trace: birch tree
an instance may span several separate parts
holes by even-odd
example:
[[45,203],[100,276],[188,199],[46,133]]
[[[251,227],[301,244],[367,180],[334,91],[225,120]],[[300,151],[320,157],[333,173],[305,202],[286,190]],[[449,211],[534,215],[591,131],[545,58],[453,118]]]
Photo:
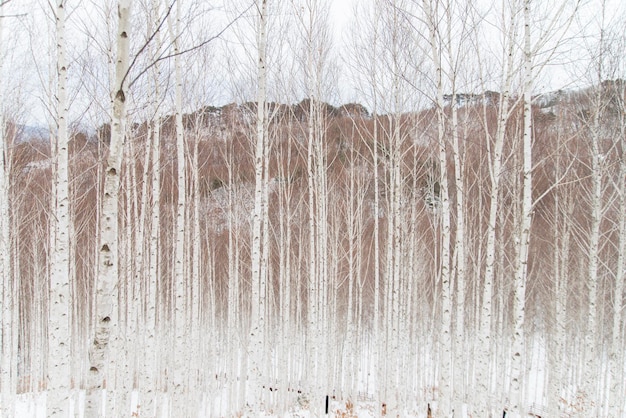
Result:
[[598,410],[594,401],[597,397],[597,382],[599,370],[598,362],[600,357],[598,351],[599,302],[600,282],[599,272],[601,263],[601,225],[605,208],[604,195],[604,169],[605,151],[603,147],[604,138],[602,124],[603,112],[605,108],[602,79],[605,73],[606,32],[605,19],[607,10],[604,4],[601,10],[600,35],[598,45],[599,55],[592,64],[595,68],[594,81],[599,84],[591,90],[589,116],[588,120],[583,120],[588,134],[589,145],[591,149],[590,158],[590,167],[591,187],[588,191],[590,224],[586,253],[588,266],[586,280],[586,289],[588,293],[587,306],[588,312],[584,345],[584,369],[582,385],[580,392],[583,398],[583,413],[588,416],[597,414]]
[[[454,255],[452,263],[455,267],[456,288],[455,293],[456,306],[454,327],[455,331],[453,377],[453,391],[454,411],[461,411],[466,397],[466,385],[469,368],[467,364],[466,337],[467,330],[466,321],[466,294],[468,275],[466,239],[467,219],[466,194],[468,190],[466,186],[466,148],[464,142],[468,140],[467,134],[470,117],[468,112],[464,111],[463,122],[459,124],[459,111],[455,104],[460,81],[460,71],[467,57],[464,43],[460,43],[455,50],[453,46],[456,39],[472,39],[469,32],[472,25],[471,20],[475,12],[470,5],[456,9],[449,7],[446,14],[448,23],[447,38],[448,46],[448,61],[451,68],[448,78],[452,87],[451,127],[454,179],[455,204],[454,213],[456,219],[454,241]],[[456,32],[452,30],[452,20],[456,16],[461,22]]]
[[255,180],[254,207],[252,222],[251,249],[251,285],[250,326],[248,348],[248,397],[250,406],[254,412],[259,413],[261,409],[263,367],[262,363],[264,348],[266,312],[266,297],[267,277],[263,274],[267,272],[262,268],[263,260],[263,245],[267,231],[262,227],[265,223],[263,217],[265,210],[265,195],[268,187],[265,167],[268,150],[267,133],[266,99],[267,93],[267,34],[268,0],[259,0],[256,5],[257,11],[257,50],[258,56],[257,63],[256,142],[254,158]]
[[590,211],[591,221],[587,253],[588,259],[588,268],[586,285],[588,292],[588,316],[584,341],[585,345],[584,364],[585,365],[582,388],[582,395],[584,399],[584,409],[585,415],[590,416],[595,414],[595,408],[593,400],[597,395],[596,387],[598,372],[597,336],[598,332],[598,296],[599,278],[598,273],[600,262],[600,245],[602,214],[604,208],[603,201],[603,191],[602,158],[600,140],[600,93],[598,92],[593,100],[595,101],[590,130],[591,154],[591,176],[592,184],[590,192]]
[[[483,103],[484,108],[483,113],[484,127],[488,149],[488,163],[490,184],[489,195],[488,221],[486,230],[487,240],[485,250],[485,262],[482,295],[477,336],[478,347],[476,371],[477,397],[474,411],[480,416],[489,416],[491,408],[488,395],[491,389],[489,372],[492,341],[491,329],[492,325],[492,301],[494,290],[497,221],[500,208],[500,185],[502,174],[503,152],[506,130],[506,125],[510,115],[509,111],[512,83],[515,70],[514,66],[515,48],[517,40],[517,20],[515,10],[507,10],[508,16],[508,23],[503,29],[503,47],[501,54],[500,90],[501,92],[498,105],[496,134],[493,140],[488,133],[487,110],[487,103]],[[480,76],[483,83],[485,74],[481,72]]]
[[434,80],[436,91],[436,97],[435,106],[437,118],[437,140],[439,173],[438,177],[439,191],[439,197],[440,239],[438,275],[441,286],[441,373],[439,381],[440,401],[438,412],[439,416],[449,416],[451,412],[452,383],[452,342],[451,338],[452,326],[452,289],[450,281],[450,243],[451,239],[450,220],[451,215],[448,180],[447,145],[446,131],[447,119],[444,113],[443,84],[444,70],[442,64],[441,50],[445,48],[442,44],[444,34],[439,33],[440,12],[439,6],[445,7],[445,5],[428,0],[424,0],[424,7],[425,17],[429,31],[430,50],[435,72]]
[[[624,336],[622,331],[624,298],[624,282],[626,278],[626,158],[622,157],[619,167],[618,193],[619,197],[619,214],[618,221],[619,235],[617,265],[615,271],[615,282],[612,311],[613,317],[609,363],[610,378],[609,399],[609,415],[614,418],[624,414],[624,403],[621,395],[624,381],[624,370],[623,361],[624,357],[623,348]],[[621,110],[619,128],[621,154],[623,157],[626,152],[626,121],[624,116],[626,112],[626,99],[624,91],[618,91],[618,98]]]
[[[614,291],[613,292],[611,342],[609,356],[610,385],[609,390],[609,416],[616,417],[624,415],[624,403],[621,395],[624,387],[624,354],[623,350],[624,344],[623,326],[624,316],[623,312],[624,304],[624,289],[626,277],[626,158],[624,158],[626,151],[626,86],[621,82],[616,85],[612,96],[616,101],[619,112],[618,123],[618,146],[622,157],[619,164],[619,178],[617,182],[618,204],[618,254],[616,262]],[[623,48],[625,39],[623,35],[617,39],[618,51]],[[617,65],[624,65],[620,59]],[[618,71],[624,69],[618,67]],[[618,30],[623,29],[618,26]]]
[[[161,190],[161,115],[158,103],[154,105],[155,113],[153,117],[149,151],[151,155],[151,203],[150,218],[151,216],[149,243],[149,256],[148,279],[146,285],[146,309],[145,320],[146,334],[146,361],[143,370],[146,376],[145,385],[145,402],[142,402],[143,408],[149,414],[156,413],[158,409],[156,403],[156,393],[158,378],[156,373],[158,369],[157,342],[158,331],[157,314],[157,303],[158,299],[157,292],[160,274],[159,264],[160,242],[160,229],[161,217],[160,210],[161,200],[160,196]],[[159,86],[161,81],[159,65],[154,67],[154,75],[155,96],[158,100],[160,92]]]
[[330,379],[326,374],[328,369],[329,345],[322,343],[331,332],[329,320],[331,295],[328,291],[332,286],[329,275],[329,237],[328,190],[325,134],[327,113],[322,100],[325,94],[328,81],[329,36],[327,27],[328,5],[325,1],[315,0],[306,0],[294,3],[302,50],[298,57],[302,67],[304,89],[307,99],[299,104],[306,116],[307,156],[307,185],[308,201],[309,255],[307,301],[307,350],[309,357],[307,372],[314,410],[322,410],[321,405],[317,403],[323,399],[324,383]]
[[115,411],[114,401],[116,364],[114,351],[118,344],[118,286],[119,282],[118,215],[118,196],[123,146],[126,129],[126,96],[128,92],[126,86],[126,79],[129,67],[129,57],[131,0],[119,0],[118,5],[118,25],[116,37],[116,51],[115,76],[111,97],[113,110],[111,124],[111,136],[109,150],[107,157],[100,220],[100,240],[98,256],[98,272],[96,281],[95,322],[94,336],[89,352],[89,384],[86,411],[87,416],[100,416],[100,408],[98,399],[101,395],[100,390],[107,388],[107,410],[111,412]]
[[[372,142],[368,147],[371,163],[373,190],[373,205],[372,209],[373,217],[372,245],[373,249],[373,291],[371,308],[371,355],[368,360],[374,364],[381,364],[381,349],[383,340],[380,329],[381,307],[381,280],[380,231],[381,217],[380,186],[381,180],[379,162],[379,152],[380,148],[378,120],[380,93],[380,66],[379,55],[381,53],[380,14],[381,3],[375,2],[366,8],[355,7],[356,22],[357,28],[354,32],[354,55],[350,57],[355,61],[355,70],[359,88],[371,103],[372,111],[372,124],[371,133],[365,130],[358,135],[367,143]],[[377,407],[381,405],[381,400],[383,385],[380,373],[383,367],[377,367],[372,371],[368,371],[368,384],[371,373],[375,375],[373,379],[376,385],[374,389],[374,398]]]
[[[514,416],[524,413],[523,386],[525,353],[524,344],[526,305],[526,285],[528,278],[528,269],[530,242],[530,234],[533,212],[545,193],[533,200],[533,171],[537,163],[533,162],[534,126],[532,114],[532,95],[537,72],[541,70],[557,52],[576,14],[579,2],[575,2],[569,10],[567,2],[558,3],[552,11],[544,11],[547,23],[537,30],[538,34],[533,43],[531,39],[531,26],[534,22],[531,6],[533,2],[529,0],[524,0],[522,4],[524,25],[523,40],[522,100],[523,108],[522,177],[522,199],[520,219],[516,239],[517,262],[514,283],[514,299],[513,336],[511,392],[512,412]],[[543,58],[536,63],[536,57],[543,53],[547,54],[547,58]],[[556,187],[563,178],[555,178],[556,183],[549,188]]]
[[[6,134],[7,128],[5,117],[4,100],[0,100],[4,107],[0,109],[0,274],[2,282],[2,305],[0,314],[2,328],[0,334],[1,341],[0,345],[1,353],[0,366],[1,415],[6,416],[13,415],[15,390],[12,372],[13,368],[13,342],[15,337],[13,333],[13,307],[16,302],[13,297],[12,269],[10,256],[11,252],[11,241],[9,209],[9,193],[8,146]],[[3,41],[3,28],[4,18],[0,16],[0,85],[4,87],[4,55],[6,51],[6,47]],[[0,6],[0,13],[4,12],[3,7],[10,1],[1,1]],[[4,99],[3,88],[0,91],[0,99]]]
[[517,246],[518,259],[514,287],[514,296],[513,311],[514,319],[511,390],[511,412],[514,418],[521,416],[523,409],[522,391],[524,367],[524,327],[528,254],[530,236],[532,201],[532,138],[533,130],[531,104],[532,82],[532,59],[530,31],[530,0],[524,0],[523,5],[524,27],[524,38],[523,101],[523,181],[521,218]]
[[186,202],[187,191],[185,141],[182,113],[182,93],[183,85],[180,41],[181,31],[180,2],[177,2],[175,18],[168,18],[168,22],[171,41],[173,45],[175,82],[175,132],[176,137],[177,197],[175,228],[174,259],[174,275],[173,279],[174,293],[174,319],[170,322],[174,327],[174,343],[172,347],[176,347],[176,352],[172,353],[174,357],[173,372],[174,405],[176,410],[184,410],[187,404],[184,399],[186,385],[184,381],[184,371],[187,366],[187,351],[189,347],[185,340],[188,334],[187,329],[187,308],[185,271],[187,259],[185,241],[187,200]]
[[68,172],[69,168],[68,157],[68,122],[66,39],[65,35],[66,19],[66,0],[58,0],[55,11],[57,50],[57,73],[58,81],[56,98],[57,102],[57,133],[55,182],[56,182],[55,220],[56,238],[52,252],[54,258],[49,293],[48,357],[49,401],[49,416],[67,416],[69,412],[70,356],[71,339],[70,326],[70,263],[69,234],[70,226]]

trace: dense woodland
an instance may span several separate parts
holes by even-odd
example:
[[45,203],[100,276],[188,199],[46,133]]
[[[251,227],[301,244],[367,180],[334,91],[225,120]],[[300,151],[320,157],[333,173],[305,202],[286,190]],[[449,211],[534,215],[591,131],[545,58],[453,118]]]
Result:
[[[93,33],[85,22],[77,24],[84,6],[61,0],[45,8],[54,42],[50,47],[50,134],[36,137],[9,106],[12,94],[3,89],[1,192],[2,362],[0,383],[2,416],[13,416],[20,396],[47,391],[48,416],[65,416],[84,408],[85,416],[130,416],[131,407],[140,416],[257,416],[263,411],[280,415],[297,407],[322,415],[327,394],[342,405],[369,401],[376,416],[431,412],[436,416],[527,416],[624,416],[625,370],[624,286],[626,263],[626,94],[623,32],[606,16],[597,32],[585,32],[587,84],[541,93],[534,85],[568,39],[582,3],[563,1],[557,8],[529,0],[496,2],[497,17],[458,0],[375,1],[356,12],[349,51],[343,58],[333,49],[326,2],[320,0],[243,2],[218,15],[215,33],[199,29],[222,9],[194,11],[194,2],[108,1],[93,14],[106,31]],[[233,101],[226,105],[208,105],[206,62],[233,59]],[[337,61],[347,68],[362,99],[348,104],[329,104],[338,96]],[[77,53],[65,33],[78,30],[91,39],[88,57]],[[485,38],[491,18],[498,19],[498,48],[486,48]],[[81,94],[91,98],[79,124],[69,107],[81,108]],[[243,53],[218,47],[239,38]],[[0,40],[0,54],[12,47],[6,33]],[[3,67],[0,86],[12,86]],[[0,0],[0,12],[15,3]]]

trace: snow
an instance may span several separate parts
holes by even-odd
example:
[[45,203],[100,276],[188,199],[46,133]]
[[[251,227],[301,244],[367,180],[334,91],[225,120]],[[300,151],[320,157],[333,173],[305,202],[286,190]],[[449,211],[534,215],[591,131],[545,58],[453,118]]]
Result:
[[[281,415],[270,412],[263,413],[260,417],[273,418],[312,418],[316,417],[359,418],[377,418],[375,402],[368,400],[362,401],[351,407],[346,405],[346,402],[334,400],[329,403],[329,414],[317,414],[305,408],[297,407]],[[19,394],[16,404],[16,417],[25,418],[46,418],[46,392]],[[131,404],[130,417],[140,417],[139,396],[137,392],[132,392],[131,397]],[[426,412],[417,412],[417,406],[413,407],[402,412],[400,416],[406,418],[427,418]],[[204,414],[197,417],[224,416],[219,405],[223,404],[218,397],[212,405],[216,408],[212,411],[204,410]],[[162,418],[168,417],[168,398],[164,395],[161,400],[163,408]],[[70,416],[76,416],[84,418],[84,411],[81,407],[76,415],[73,403],[70,408]],[[84,405],[84,391],[74,394],[78,399],[78,405]],[[241,418],[256,417],[253,415],[244,413]],[[423,405],[422,410],[427,411],[428,405]],[[465,412],[461,415],[466,416]]]

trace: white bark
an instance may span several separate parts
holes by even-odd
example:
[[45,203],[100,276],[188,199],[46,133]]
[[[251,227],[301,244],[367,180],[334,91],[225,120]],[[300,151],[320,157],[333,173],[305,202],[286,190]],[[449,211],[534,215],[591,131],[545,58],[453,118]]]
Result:
[[348,399],[352,399],[354,384],[353,372],[355,364],[354,359],[355,330],[354,317],[354,289],[355,279],[356,247],[361,245],[357,236],[356,213],[355,200],[357,195],[357,191],[355,187],[355,178],[354,153],[352,149],[350,155],[348,199],[346,211],[347,218],[346,222],[348,245],[348,294],[346,318],[346,339],[344,351],[345,351],[342,363],[346,369],[346,376],[348,392]]
[[100,389],[107,388],[107,410],[113,412],[115,407],[111,401],[115,392],[115,362],[114,351],[118,343],[118,305],[119,265],[118,240],[119,236],[118,225],[118,197],[123,146],[126,127],[126,90],[125,79],[129,66],[129,48],[131,0],[118,0],[118,28],[116,38],[117,57],[115,67],[115,80],[112,93],[113,111],[111,126],[111,139],[107,158],[100,221],[100,239],[98,257],[98,272],[96,283],[95,331],[89,352],[89,383],[85,414],[90,417],[100,416],[101,408],[99,404]]
[[437,138],[439,171],[438,176],[440,209],[439,213],[440,225],[440,233],[438,276],[441,287],[441,325],[440,342],[441,346],[440,357],[441,371],[439,377],[439,386],[440,395],[438,407],[438,415],[446,417],[451,414],[452,384],[452,340],[451,336],[452,320],[451,312],[452,308],[452,290],[450,280],[450,243],[451,239],[450,222],[450,210],[447,163],[446,138],[446,127],[447,121],[444,113],[443,86],[443,74],[441,50],[443,48],[438,24],[439,18],[438,2],[433,3],[429,0],[424,0],[425,17],[428,25],[431,56],[435,70],[437,129]]
[[257,7],[258,12],[257,43],[258,60],[257,65],[257,105],[255,163],[255,189],[251,242],[251,283],[250,326],[248,348],[249,353],[247,375],[248,382],[247,397],[252,411],[258,414],[260,410],[262,401],[263,371],[263,353],[265,337],[265,331],[266,277],[263,277],[263,250],[262,245],[265,241],[264,236],[267,232],[263,230],[265,210],[264,206],[266,190],[268,186],[265,176],[265,167],[267,148],[267,118],[265,113],[266,105],[267,72],[266,68],[267,38],[267,14],[268,0],[259,0]]
[[[161,174],[160,161],[160,145],[161,135],[160,131],[161,119],[158,108],[153,121],[150,151],[152,155],[151,160],[151,197],[152,195],[150,236],[149,245],[150,251],[146,296],[146,356],[144,366],[145,378],[143,390],[145,394],[141,409],[145,411],[151,416],[157,412],[156,401],[156,394],[160,378],[157,374],[158,369],[157,346],[157,332],[158,328],[157,319],[157,286],[160,275],[159,263],[160,243],[160,193],[161,183],[160,178]],[[157,86],[154,93],[158,96],[159,90]]]
[[[320,321],[319,304],[319,264],[317,260],[318,255],[317,244],[319,237],[317,233],[315,206],[315,171],[314,166],[315,162],[314,151],[314,113],[315,109],[311,98],[309,109],[309,126],[307,150],[307,175],[308,197],[309,257],[308,264],[307,309],[307,344],[306,344],[308,356],[307,375],[309,385],[313,390],[318,382],[319,358],[319,347],[317,343],[320,337],[319,332]],[[312,395],[318,399],[318,395],[314,389]]]
[[585,345],[585,363],[583,387],[584,409],[586,416],[592,416],[594,411],[593,402],[596,394],[597,374],[597,364],[596,337],[598,333],[598,289],[599,283],[598,274],[600,259],[599,255],[600,243],[600,224],[602,220],[602,175],[599,144],[599,108],[596,107],[591,135],[592,161],[592,170],[591,177],[592,181],[591,200],[591,228],[589,234],[588,253],[588,273],[587,278],[588,300],[588,314],[584,341]]
[[[554,233],[553,237],[554,247],[553,262],[554,268],[553,272],[554,280],[554,308],[555,326],[552,337],[553,345],[548,356],[549,378],[549,387],[547,400],[550,414],[556,416],[561,412],[560,400],[562,396],[562,390],[566,387],[567,377],[567,371],[563,361],[567,353],[566,347],[569,345],[567,339],[567,321],[568,313],[567,306],[571,226],[573,218],[574,206],[570,191],[568,195],[562,196],[556,193],[554,207]],[[555,174],[557,178],[561,176],[561,156],[557,155],[555,163],[556,170]]]
[[[619,204],[619,234],[618,253],[612,311],[613,318],[609,365],[610,378],[609,397],[609,416],[617,418],[624,415],[623,387],[624,373],[624,354],[622,349],[624,336],[622,335],[623,313],[624,301],[623,296],[626,271],[626,158],[622,157],[620,167],[620,172],[618,184]],[[626,122],[625,118],[626,102],[623,92],[619,92],[618,102],[622,111],[620,119],[620,144],[622,155],[626,152]]]
[[[506,34],[502,54],[505,65],[502,69],[502,84],[499,104],[496,134],[492,145],[488,147],[489,159],[490,183],[487,235],[487,242],[485,250],[485,267],[483,283],[482,301],[480,307],[479,322],[477,340],[478,344],[477,355],[476,380],[477,387],[476,412],[478,416],[489,416],[490,412],[489,395],[491,391],[490,378],[490,354],[492,343],[491,327],[492,323],[492,303],[495,271],[496,235],[498,212],[500,208],[500,182],[502,174],[502,160],[507,121],[509,117],[509,108],[510,90],[513,77],[513,61],[516,39],[515,16],[511,13],[509,26]],[[488,134],[485,138],[488,144],[492,139]],[[485,119],[484,130],[489,126]]]
[[[598,301],[599,283],[601,224],[604,210],[603,193],[603,156],[601,146],[601,125],[602,111],[604,107],[602,86],[598,85],[591,98],[591,106],[592,118],[590,122],[589,129],[591,152],[591,189],[589,193],[590,225],[587,250],[588,264],[586,287],[588,292],[588,312],[584,342],[584,368],[582,386],[580,392],[583,402],[582,406],[585,416],[593,416],[597,411],[597,388],[599,369],[599,359],[600,355],[597,351],[597,336],[603,334],[597,329],[600,325],[598,316],[599,312]],[[603,56],[597,64],[597,79],[601,81],[603,69],[602,62]],[[604,40],[601,36],[600,49],[604,48]]]
[[130,256],[136,254],[133,250],[133,233],[137,226],[139,219],[137,215],[137,205],[133,205],[135,191],[133,186],[134,182],[135,157],[132,141],[124,142],[122,153],[126,168],[123,173],[121,189],[124,201],[122,204],[126,207],[125,214],[121,219],[120,248],[120,263],[118,308],[119,318],[118,326],[120,339],[124,344],[115,352],[116,360],[120,365],[115,369],[118,376],[116,380],[116,394],[115,403],[121,405],[130,405],[130,394],[132,386],[132,377],[134,361],[133,357],[135,340],[134,336],[136,303],[133,293],[138,284],[134,279],[134,272],[137,260]]
[[294,282],[292,264],[292,223],[294,215],[291,208],[293,192],[292,177],[292,164],[291,153],[294,146],[294,138],[290,135],[286,145],[286,150],[281,146],[277,156],[277,162],[280,179],[287,179],[281,186],[279,198],[279,242],[278,246],[279,258],[279,276],[278,280],[279,292],[279,327],[280,337],[277,351],[280,358],[277,370],[279,384],[278,388],[280,397],[278,409],[278,414],[284,414],[290,406],[287,391],[291,377],[292,367],[291,361],[295,336],[293,331],[292,298],[293,288],[297,288]]
[[[150,156],[149,167],[151,189],[149,242],[147,243],[149,255],[147,259],[148,263],[144,294],[145,302],[144,330],[145,334],[145,354],[140,376],[144,378],[140,380],[140,399],[141,409],[149,416],[157,416],[157,404],[156,400],[159,378],[158,373],[157,322],[157,286],[160,275],[159,263],[160,243],[160,199],[161,181],[160,152],[161,130],[161,112],[159,104],[160,97],[161,67],[157,62],[152,71],[154,90],[153,104],[154,112],[148,137],[149,145],[147,152]],[[157,32],[156,39],[156,45],[152,55],[156,56],[163,42]],[[158,16],[159,9],[157,0],[152,0],[153,13]],[[151,20],[151,29],[156,26],[155,19]]]
[[[467,364],[467,347],[465,343],[465,335],[466,331],[465,320],[466,271],[465,224],[465,180],[463,158],[459,142],[458,112],[456,106],[452,105],[452,133],[454,169],[456,196],[456,230],[454,247],[456,260],[456,290],[455,297],[456,301],[454,354],[453,391],[454,411],[460,411],[465,401],[466,385],[466,380],[469,368]],[[452,103],[456,101],[455,96]]]
[[[5,135],[6,129],[4,112],[0,108],[0,277],[2,281],[1,298],[2,305],[0,313],[1,317],[0,344],[1,353],[0,368],[0,396],[1,408],[0,412],[3,416],[12,416],[14,412],[15,391],[14,380],[12,373],[15,369],[13,363],[14,330],[13,307],[16,302],[13,297],[13,285],[10,253],[11,255],[11,236],[10,232],[11,222],[9,216],[9,191],[8,146]],[[2,28],[4,19],[0,17],[0,52],[4,52],[2,40]],[[0,57],[0,77],[2,77],[3,65],[3,59]],[[0,103],[4,97],[0,88]]]
[[332,293],[328,289],[334,289],[329,273],[329,260],[328,201],[324,133],[326,126],[324,108],[322,103],[324,76],[328,51],[328,34],[325,19],[327,15],[327,3],[319,0],[308,0],[298,3],[299,8],[296,12],[301,31],[301,40],[303,48],[301,63],[308,102],[307,113],[307,184],[309,244],[307,299],[307,378],[311,394],[311,409],[316,412],[323,410],[322,403],[325,389],[331,376],[326,376],[330,354],[326,341],[330,332],[330,322]]
[[521,416],[524,410],[522,388],[525,369],[524,362],[525,349],[524,344],[524,328],[527,270],[532,210],[532,154],[531,150],[533,125],[532,124],[531,96],[532,90],[532,60],[530,30],[530,0],[524,0],[524,72],[523,105],[524,114],[523,129],[523,181],[521,217],[517,240],[517,269],[514,282],[513,320],[514,324],[511,366],[512,371],[510,392],[511,412],[514,418]]
[[[202,202],[200,191],[199,160],[199,144],[201,137],[198,127],[195,136],[192,167],[193,171],[192,177],[193,187],[193,204],[191,228],[191,253],[190,296],[191,300],[189,304],[190,315],[188,316],[190,329],[189,334],[189,365],[192,371],[189,382],[193,382],[195,378],[200,376],[203,372],[201,349],[202,334],[206,333],[206,323],[202,320],[203,316],[202,302],[204,301],[203,294],[204,289],[202,277],[201,254],[200,206]],[[210,274],[211,270],[207,269],[206,278],[211,284],[207,287],[211,288],[208,312],[210,312],[209,318],[212,322],[215,318],[215,292],[213,288],[215,276]],[[186,401],[193,404],[200,401],[201,388],[190,384],[190,398]],[[215,331],[211,336],[211,340],[216,340],[218,333]],[[196,120],[197,126],[202,121]],[[217,329],[213,326],[208,329]]]
[[68,126],[67,74],[65,24],[66,19],[65,0],[59,0],[55,8],[57,52],[57,133],[55,181],[56,185],[55,218],[56,240],[52,250],[53,264],[49,290],[48,360],[48,415],[52,417],[65,417],[69,414],[70,358],[70,295],[69,276],[70,272],[69,259],[69,234],[70,224],[68,172]]
[[403,233],[404,222],[402,160],[403,137],[400,129],[402,121],[403,101],[405,97],[402,88],[403,69],[401,64],[403,57],[403,39],[400,24],[402,17],[399,3],[395,1],[388,7],[388,21],[390,36],[387,47],[389,51],[388,65],[390,74],[389,97],[390,114],[386,117],[389,129],[387,133],[388,142],[386,163],[388,171],[388,178],[386,194],[388,211],[387,216],[386,258],[384,318],[386,330],[385,347],[381,347],[386,355],[384,359],[385,364],[381,364],[383,371],[384,399],[389,415],[396,415],[402,406],[400,402],[401,386],[400,378],[402,361],[400,348],[401,305],[404,268],[402,261],[402,253],[405,247]]
[[228,147],[227,155],[228,161],[228,218],[227,222],[228,226],[228,294],[227,331],[226,335],[229,343],[229,367],[227,371],[230,381],[231,379],[229,397],[232,401],[231,408],[236,408],[240,405],[239,398],[239,389],[235,377],[239,375],[239,350],[240,346],[236,343],[238,340],[238,333],[242,325],[240,308],[241,298],[240,292],[239,259],[239,241],[235,230],[236,226],[235,185],[233,145],[232,140]]
[[172,378],[173,388],[172,400],[174,409],[185,415],[187,403],[185,399],[187,385],[185,377],[187,373],[187,356],[188,348],[186,339],[188,335],[187,328],[187,307],[185,268],[187,254],[185,242],[185,227],[187,203],[186,198],[187,192],[185,142],[185,135],[182,117],[182,68],[180,52],[180,43],[179,39],[181,34],[180,3],[177,1],[175,22],[168,21],[171,41],[174,47],[175,95],[176,156],[177,178],[177,199],[175,229],[174,256],[174,317],[171,323],[175,328],[174,333],[176,352],[174,358]]
[[[374,241],[374,293],[372,325],[373,329],[373,360],[377,365],[381,360],[381,349],[383,339],[381,335],[380,327],[381,309],[380,305],[381,297],[380,283],[381,269],[380,228],[380,213],[381,209],[380,198],[380,190],[379,157],[378,153],[379,143],[378,131],[377,74],[377,59],[376,55],[378,44],[378,34],[377,29],[375,29],[373,42],[372,46],[374,51],[371,64],[371,82],[374,87],[373,108],[372,116],[373,120],[373,137],[372,152],[374,203],[373,213],[374,221],[373,239]],[[374,394],[377,409],[381,403],[382,389],[382,381],[380,371],[382,367],[376,368],[374,379],[376,383]]]
[[[135,257],[128,257],[127,263],[130,264],[130,274],[127,278],[127,288],[130,293],[128,298],[126,335],[130,337],[132,342],[128,350],[127,365],[139,365],[136,370],[128,367],[125,382],[133,382],[132,373],[138,373],[142,382],[139,387],[143,386],[144,377],[146,372],[144,368],[145,353],[143,351],[146,326],[144,314],[146,305],[146,283],[147,277],[146,273],[147,259],[149,255],[145,251],[149,242],[146,238],[146,230],[148,215],[148,195],[150,162],[151,152],[144,152],[142,166],[141,187],[137,181],[135,159],[138,157],[132,142],[129,142],[129,155],[126,192],[129,198],[127,206],[133,208],[132,220],[136,220],[136,225],[128,221],[127,230],[128,238],[133,243],[127,242],[128,254],[135,254]],[[151,142],[151,128],[148,128],[145,147],[149,151]],[[133,226],[137,226],[133,237]]]

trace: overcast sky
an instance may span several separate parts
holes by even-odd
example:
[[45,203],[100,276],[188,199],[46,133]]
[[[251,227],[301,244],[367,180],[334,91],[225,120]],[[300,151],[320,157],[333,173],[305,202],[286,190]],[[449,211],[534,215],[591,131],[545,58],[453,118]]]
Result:
[[[9,63],[11,69],[5,65],[3,77],[6,81],[2,85],[12,87],[4,95],[22,98],[21,109],[27,120],[45,120],[47,106],[50,101],[47,91],[50,85],[48,73],[53,68],[54,50],[53,27],[46,22],[46,15],[50,16],[47,0],[13,0],[3,8],[3,15],[20,15],[2,18],[5,31],[1,47],[3,63]],[[602,19],[601,11],[603,0],[583,0],[578,18],[571,24],[570,33],[573,37],[569,44],[569,50],[553,59],[554,64],[544,69],[535,84],[535,91],[547,91],[558,88],[567,87],[575,88],[588,84],[587,76],[589,72],[584,61],[591,45],[589,34],[597,33]],[[368,2],[383,0],[330,0],[330,23],[334,30],[334,43],[338,50],[337,56],[341,56],[346,33],[353,29],[353,16],[354,6],[365,7]],[[606,8],[605,23],[618,19],[623,18],[625,5],[622,0],[605,0]],[[342,72],[343,78],[339,86],[340,100],[351,101],[359,99],[350,84],[351,80]],[[95,0],[91,1],[67,0],[70,5],[86,16],[92,16],[94,4],[102,4]],[[238,100],[232,91],[225,94],[217,94],[209,99],[219,105],[226,101]],[[548,11],[554,0],[534,1],[535,8],[545,7]],[[497,43],[497,19],[494,15],[493,31],[495,35],[491,41]],[[203,4],[209,5],[222,3],[229,4],[228,0],[214,0]],[[570,60],[580,62],[577,66],[569,65],[567,71],[560,63],[571,64]],[[78,64],[70,64],[70,71],[76,73]],[[480,0],[485,7],[493,2],[489,0]],[[95,25],[88,23],[82,26],[92,29]],[[77,21],[79,16],[71,14],[70,19]],[[338,71],[342,71],[342,64],[337,62]],[[76,106],[74,110],[81,113],[80,106]],[[80,103],[80,99],[76,98],[76,103]],[[2,105],[9,103],[14,103],[5,101]]]

